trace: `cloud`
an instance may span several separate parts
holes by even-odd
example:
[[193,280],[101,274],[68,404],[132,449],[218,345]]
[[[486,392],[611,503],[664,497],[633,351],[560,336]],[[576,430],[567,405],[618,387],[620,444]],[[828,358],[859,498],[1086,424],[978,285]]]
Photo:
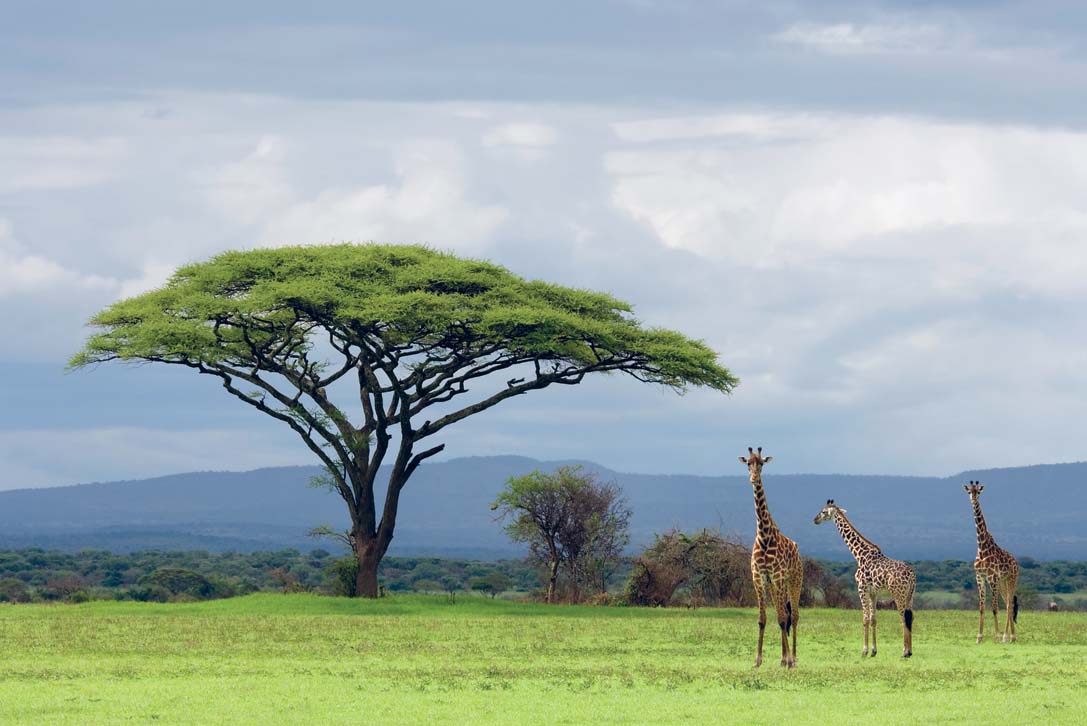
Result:
[[772,36],[773,40],[783,44],[800,46],[823,53],[839,55],[884,54],[913,54],[943,51],[962,45],[963,39],[953,37],[946,28],[933,24],[902,23],[894,24],[860,24],[847,22],[827,24],[801,22],[789,26]]
[[126,147],[122,139],[114,137],[93,137],[84,138],[68,135],[27,134],[0,136],[0,166],[4,171],[0,178],[0,195],[24,192],[76,189],[96,185],[115,177],[126,155]]
[[214,204],[235,222],[256,227],[260,243],[265,245],[372,240],[409,243],[426,243],[476,251],[485,247],[508,213],[499,205],[473,202],[468,196],[467,162],[459,145],[448,140],[420,138],[398,143],[393,153],[393,179],[387,182],[361,186],[329,186],[309,197],[293,188],[287,180],[289,169],[285,163],[287,141],[264,137],[244,160],[224,165],[209,195]]
[[[1082,458],[1074,395],[1083,361],[1076,342],[1087,335],[1082,316],[1087,223],[1078,198],[1087,174],[1075,161],[1087,152],[1084,133],[1066,128],[943,120],[931,117],[674,105],[676,114],[659,114],[655,106],[363,103],[217,95],[167,95],[147,101],[170,114],[149,116],[143,103],[29,111],[16,131],[25,136],[48,115],[51,135],[78,137],[81,129],[110,128],[127,151],[104,182],[63,191],[64,214],[51,214],[61,196],[46,190],[24,192],[3,213],[11,223],[0,244],[11,271],[33,258],[39,272],[22,274],[19,293],[6,296],[0,336],[15,342],[9,359],[59,368],[85,335],[81,322],[111,300],[160,285],[175,265],[231,248],[347,239],[422,242],[496,260],[525,275],[610,292],[635,304],[639,319],[705,339],[744,382],[734,395],[665,395],[617,376],[600,385],[527,397],[450,433],[450,455],[502,452],[593,459],[624,470],[711,472],[757,438],[781,452],[782,470],[936,472],[1023,461],[1018,441],[1054,441],[1048,458]],[[41,482],[84,479],[68,461],[50,461],[49,438],[27,433],[19,467]],[[172,420],[186,432],[202,430],[208,403],[171,388]],[[136,473],[124,459],[132,451],[118,444],[115,471],[134,475],[203,466],[197,447]],[[71,414],[59,407],[34,425],[68,432]],[[107,472],[113,439],[102,439],[97,471]],[[530,164],[515,154],[521,148],[546,154]],[[208,430],[250,423],[208,421]]]
[[556,144],[558,140],[558,133],[552,126],[534,122],[518,122],[495,126],[487,130],[482,138],[482,146],[495,152],[502,153],[524,161],[534,162],[545,158],[548,148]]
[[28,252],[14,240],[11,223],[0,217],[0,298],[48,292],[53,293],[60,291],[67,295],[76,295],[83,291],[94,291],[109,290],[117,286],[117,280],[92,274],[84,274],[64,266],[49,258]]
[[[1087,170],[1074,161],[1087,153],[1087,133],[1020,126],[957,124],[909,117],[740,115],[737,119],[728,114],[703,118],[664,119],[616,126],[618,137],[644,143],[607,155],[607,169],[615,180],[613,203],[649,228],[668,246],[719,259],[764,266],[810,263],[846,256],[883,261],[940,259],[936,273],[945,285],[972,284],[982,277],[1042,290],[1076,289],[1087,268],[1087,249],[1078,243],[1087,235],[1087,217],[1075,190],[1087,183]],[[644,140],[673,142],[659,148],[645,145]],[[985,260],[984,271],[972,263]]]

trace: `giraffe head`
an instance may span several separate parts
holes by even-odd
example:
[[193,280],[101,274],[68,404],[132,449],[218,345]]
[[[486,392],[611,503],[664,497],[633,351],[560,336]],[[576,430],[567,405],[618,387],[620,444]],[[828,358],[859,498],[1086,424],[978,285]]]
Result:
[[978,496],[984,489],[984,485],[981,485],[980,482],[971,480],[968,485],[964,485],[964,489],[969,495],[972,502],[977,500]]
[[844,513],[847,511],[835,504],[834,500],[828,499],[826,504],[814,519],[814,524],[818,525],[834,519],[838,512]]
[[747,465],[749,472],[749,479],[753,483],[761,479],[761,472],[764,465],[772,460],[772,456],[762,456],[762,447],[758,447],[757,451],[748,446],[749,455],[746,457],[742,456],[738,457],[739,461]]

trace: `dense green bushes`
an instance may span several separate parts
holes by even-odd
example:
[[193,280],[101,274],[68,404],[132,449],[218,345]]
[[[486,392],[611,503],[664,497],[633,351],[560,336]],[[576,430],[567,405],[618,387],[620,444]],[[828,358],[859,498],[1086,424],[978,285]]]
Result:
[[[349,596],[354,585],[354,560],[350,557],[336,557],[321,548],[305,553],[295,550],[248,553],[211,553],[204,551],[146,551],[129,554],[115,554],[99,550],[85,550],[74,553],[36,549],[0,550],[0,602],[81,601],[88,599],[109,599],[159,602],[215,599],[259,591],[309,591]],[[509,591],[531,593],[539,587],[536,569],[520,561],[478,562],[432,558],[387,558],[381,569],[381,582],[388,591],[467,591],[471,588],[491,595]],[[489,585],[472,588],[486,580]]]
[[[121,555],[94,549],[71,553],[36,549],[0,550],[0,603],[110,599],[166,602],[220,598],[260,591],[309,591],[346,596],[353,585],[353,561],[319,549],[308,552],[289,550],[245,554],[196,551],[147,551]],[[385,559],[380,572],[382,585],[388,592],[422,592],[475,591],[482,595],[516,594],[525,597],[541,595],[540,571],[522,560],[487,562],[415,557]],[[1022,608],[1045,608],[1053,601],[1062,610],[1087,609],[1087,562],[1039,561],[1022,558],[1019,596]],[[977,608],[973,564],[962,561],[923,561],[914,563],[918,578],[918,607]],[[707,604],[717,600],[748,605],[749,593],[746,568],[738,575],[721,578],[722,569],[709,564],[747,563],[747,549],[732,558],[712,559],[696,568],[703,573],[681,592],[685,604]],[[805,603],[855,608],[854,562],[811,561],[806,569]],[[615,575],[613,589],[628,579],[632,567],[629,559]],[[741,589],[730,595],[732,584]]]

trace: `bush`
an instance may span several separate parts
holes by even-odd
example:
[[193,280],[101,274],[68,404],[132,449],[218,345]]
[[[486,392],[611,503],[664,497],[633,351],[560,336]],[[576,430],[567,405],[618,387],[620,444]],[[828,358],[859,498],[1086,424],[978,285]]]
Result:
[[677,530],[656,536],[654,543],[635,559],[624,593],[625,600],[630,605],[653,606],[666,606],[672,604],[682,596],[689,605],[745,604],[750,599],[748,550],[739,542],[705,529],[691,536]]
[[75,604],[89,602],[92,598],[86,590],[77,590],[69,595],[67,598],[67,602]]
[[13,578],[0,579],[0,602],[26,603],[31,601],[31,596],[29,588],[20,580]]
[[195,600],[216,599],[233,596],[234,592],[232,587],[225,583],[214,581],[194,571],[182,568],[168,567],[162,567],[142,578],[139,584],[147,586],[157,586],[166,590],[171,596],[186,595]]
[[355,597],[356,591],[358,566],[356,557],[349,556],[331,560],[325,567],[326,579],[334,595],[345,597]]
[[166,588],[161,585],[155,584],[149,584],[147,585],[139,585],[130,589],[128,592],[130,599],[142,602],[157,602],[164,603],[169,601],[173,594]]
[[40,589],[42,597],[47,600],[67,600],[72,594],[85,588],[86,584],[81,577],[71,574],[67,574],[48,580]]

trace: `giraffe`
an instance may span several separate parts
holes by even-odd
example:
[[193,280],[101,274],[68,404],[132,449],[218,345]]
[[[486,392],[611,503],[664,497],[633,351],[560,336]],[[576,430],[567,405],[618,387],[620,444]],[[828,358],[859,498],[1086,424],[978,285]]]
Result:
[[[906,562],[892,559],[883,554],[880,548],[861,534],[846,516],[846,510],[835,504],[834,500],[827,500],[826,504],[814,519],[816,525],[833,520],[847,546],[859,565],[855,575],[863,613],[864,631],[864,646],[862,656],[875,656],[877,651],[875,597],[880,590],[890,591],[898,610],[903,627],[903,658],[912,657],[912,631],[913,617],[912,602],[916,584],[914,568]],[[869,650],[869,627],[871,627],[871,650]]]
[[[987,581],[991,591],[995,638],[997,642],[1009,642],[1016,642],[1015,626],[1018,610],[1017,586],[1019,570],[1017,561],[1010,553],[997,546],[987,527],[980,505],[979,496],[984,489],[980,482],[972,481],[963,487],[969,495],[973,508],[977,534],[978,548],[974,564],[979,600],[979,630],[976,643],[982,643],[984,636],[985,585]],[[1004,601],[1007,613],[1003,635],[999,630],[998,613],[1000,596]]]
[[[766,623],[765,590],[768,589],[776,612],[780,633],[782,654],[781,665],[790,668],[796,666],[797,629],[799,618],[799,602],[802,585],[803,565],[796,543],[782,534],[769,513],[763,488],[761,475],[763,466],[772,460],[771,456],[762,457],[762,446],[756,452],[749,446],[749,457],[740,456],[739,460],[748,466],[750,482],[753,488],[757,521],[757,529],[751,556],[752,576],[759,609],[759,636],[755,668],[761,666],[764,634]],[[792,650],[790,654],[788,641],[790,629],[792,633]]]

